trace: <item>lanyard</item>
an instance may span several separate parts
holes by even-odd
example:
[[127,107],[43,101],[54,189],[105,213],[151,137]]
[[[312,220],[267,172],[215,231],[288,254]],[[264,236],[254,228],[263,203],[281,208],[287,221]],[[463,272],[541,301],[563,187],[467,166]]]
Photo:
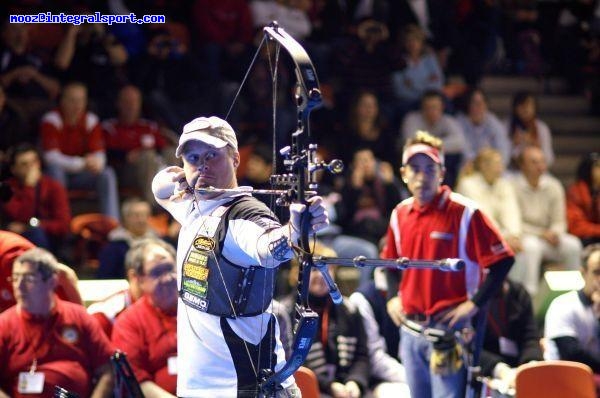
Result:
[[[46,354],[52,349],[52,333],[55,322],[59,315],[51,313],[44,321],[43,324],[36,322],[27,322],[22,309],[19,309],[19,318],[21,322],[23,333],[25,337],[26,345],[33,348],[33,358],[29,373],[34,373],[37,367],[38,359],[43,356],[42,353],[44,346],[49,346]],[[33,334],[30,334],[31,329],[37,329],[38,324],[43,329],[39,340],[36,344]]]

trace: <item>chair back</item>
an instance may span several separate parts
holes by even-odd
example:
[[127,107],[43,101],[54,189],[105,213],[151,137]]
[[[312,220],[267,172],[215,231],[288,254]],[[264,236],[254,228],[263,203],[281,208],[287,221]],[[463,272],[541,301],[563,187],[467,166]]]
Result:
[[593,373],[590,367],[584,364],[571,361],[557,360],[536,362],[521,365],[517,370],[516,377],[516,396],[519,398],[536,398],[540,397],[549,398],[595,398],[596,396]]
[[319,398],[320,396],[319,386],[317,378],[314,372],[310,369],[306,367],[302,366],[294,373],[294,377],[297,385],[301,391],[303,398]]
[[112,217],[99,213],[85,213],[73,217],[70,224],[71,232],[75,236],[75,241],[73,257],[74,263],[80,268],[98,269],[98,254],[102,247],[108,240],[108,236],[109,232],[118,226],[120,222]]

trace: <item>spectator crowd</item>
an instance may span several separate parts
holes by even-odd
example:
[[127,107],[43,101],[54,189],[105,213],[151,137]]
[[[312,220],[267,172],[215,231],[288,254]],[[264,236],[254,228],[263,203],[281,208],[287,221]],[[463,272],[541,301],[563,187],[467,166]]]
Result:
[[[513,389],[519,364],[561,358],[586,363],[600,377],[600,142],[584,154],[567,188],[548,169],[556,160],[552,131],[541,115],[535,92],[513,92],[510,113],[504,120],[492,111],[480,80],[489,74],[565,77],[571,92],[587,97],[591,113],[600,111],[600,1],[558,2],[484,0],[264,0],[34,1],[13,0],[0,5],[0,15],[53,13],[162,14],[166,24],[25,25],[2,20],[0,47],[0,396],[52,396],[54,384],[83,396],[111,396],[110,356],[117,348],[127,353],[138,383],[147,398],[176,396],[177,327],[176,238],[180,227],[155,201],[150,187],[155,174],[165,166],[179,164],[174,152],[184,124],[198,116],[224,116],[236,130],[242,158],[237,177],[244,185],[269,189],[272,171],[280,167],[267,142],[285,146],[298,121],[293,96],[295,77],[291,63],[280,62],[276,92],[272,85],[270,48],[258,48],[264,26],[274,20],[305,48],[317,69],[324,106],[311,114],[313,140],[319,144],[319,157],[343,159],[347,169],[340,175],[319,175],[319,192],[327,206],[331,225],[317,235],[320,255],[347,257],[391,257],[389,219],[414,192],[407,182],[403,150],[423,130],[443,142],[439,188],[482,212],[515,260],[500,288],[489,299],[481,360],[483,375],[499,381],[501,391]],[[305,365],[314,371],[323,397],[410,397],[409,382],[419,371],[411,363],[407,380],[399,328],[385,310],[386,298],[398,294],[398,285],[390,286],[380,269],[362,268],[358,285],[346,290],[342,305],[334,307],[321,274],[311,275],[311,302],[322,321]],[[535,320],[532,306],[546,269],[581,271],[585,287],[554,299],[541,323]],[[95,247],[82,247],[96,263],[83,265],[72,225],[84,201],[117,227],[101,232]],[[92,304],[83,302],[77,287],[77,278],[126,279],[129,287]],[[296,264],[281,265],[276,288],[277,309],[283,336],[294,307],[287,276],[294,275]],[[242,80],[257,50],[255,62],[241,91]],[[276,210],[282,222],[289,216],[284,208]],[[330,267],[332,278],[338,278],[341,270]],[[273,206],[271,198],[258,197]]]

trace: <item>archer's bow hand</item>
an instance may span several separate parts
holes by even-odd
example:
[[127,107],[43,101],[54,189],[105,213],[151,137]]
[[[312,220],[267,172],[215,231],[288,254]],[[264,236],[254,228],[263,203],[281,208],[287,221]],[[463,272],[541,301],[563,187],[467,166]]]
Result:
[[[310,220],[310,229],[309,233],[313,234],[323,229],[329,225],[329,220],[327,211],[325,207],[325,204],[320,196],[315,196],[308,199],[308,209]],[[290,221],[289,223],[291,231],[291,235],[290,237],[292,241],[297,241],[301,233],[302,227],[302,216],[306,209],[306,204],[294,203],[290,205]]]

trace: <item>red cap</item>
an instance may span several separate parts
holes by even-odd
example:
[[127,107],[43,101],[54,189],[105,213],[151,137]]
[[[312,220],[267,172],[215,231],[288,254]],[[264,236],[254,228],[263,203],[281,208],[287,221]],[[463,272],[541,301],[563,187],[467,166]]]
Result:
[[418,143],[409,146],[404,150],[402,158],[402,165],[407,164],[410,159],[414,156],[418,154],[423,154],[429,157],[436,163],[444,167],[444,156],[443,152],[427,144]]

